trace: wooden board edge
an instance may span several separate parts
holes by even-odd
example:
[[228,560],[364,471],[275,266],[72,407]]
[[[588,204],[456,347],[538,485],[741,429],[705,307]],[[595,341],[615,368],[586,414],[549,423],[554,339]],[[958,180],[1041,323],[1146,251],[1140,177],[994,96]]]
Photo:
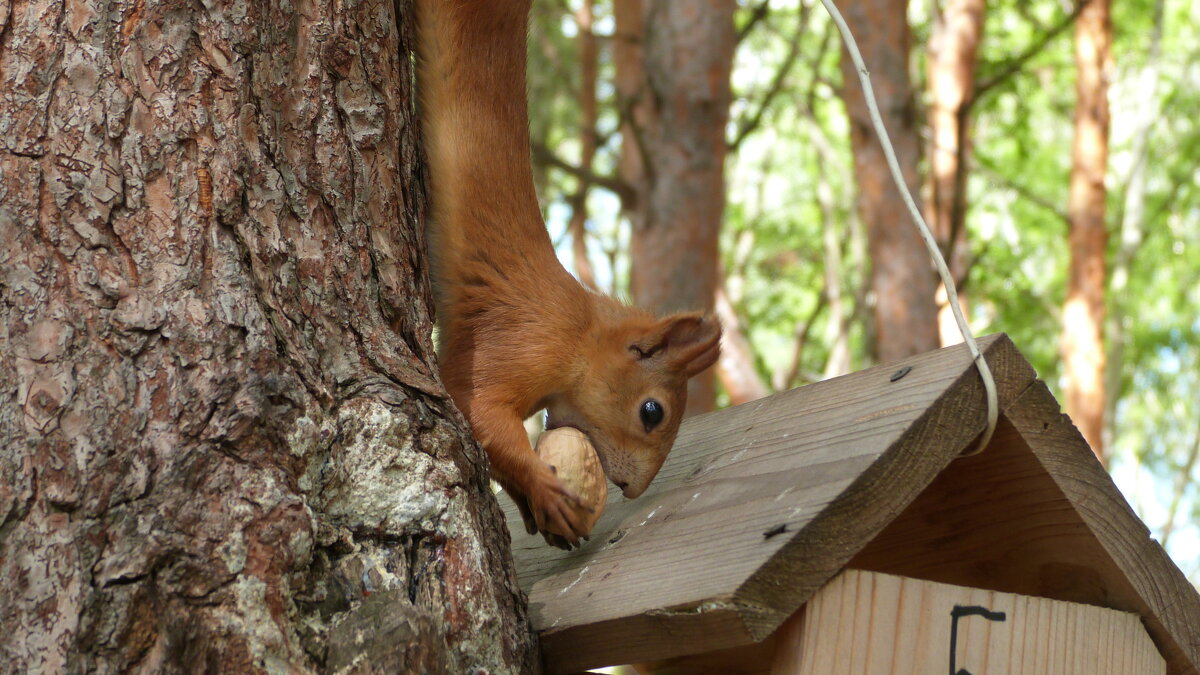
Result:
[[1038,381],[1005,410],[1005,415],[1016,429],[1138,595],[1140,606],[1116,607],[1140,614],[1151,637],[1167,659],[1171,674],[1200,675],[1200,595],[1137,516],[1070,419],[1063,412],[1044,382]]
[[[849,487],[844,490],[733,594],[740,605],[775,611],[759,611],[745,619],[754,641],[765,639],[839,571],[915,499],[949,463],[970,446],[986,427],[986,408],[982,381],[972,361],[965,359],[961,376]],[[997,384],[1001,413],[1036,381],[1036,373],[1006,334],[986,337],[983,352]]]
[[[606,644],[619,637],[624,640],[622,659],[629,664],[748,644],[755,641],[744,622],[744,618],[757,612],[756,608],[738,606],[733,600],[715,600],[702,605],[664,609],[594,624],[570,627],[560,630],[548,629],[539,634],[544,668],[547,673],[571,673],[611,665],[611,650]],[[599,650],[590,646],[589,641],[596,633],[609,633],[609,639]],[[666,637],[670,642],[664,646]]]

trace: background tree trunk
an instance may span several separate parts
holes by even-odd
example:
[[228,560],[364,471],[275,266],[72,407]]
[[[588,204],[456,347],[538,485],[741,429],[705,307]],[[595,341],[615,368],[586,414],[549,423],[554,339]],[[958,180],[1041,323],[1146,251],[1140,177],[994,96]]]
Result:
[[[872,262],[871,284],[875,297],[875,356],[881,362],[889,362],[939,347],[934,275],[926,251],[888,171],[884,156],[871,125],[863,94],[852,62],[843,52],[842,65],[843,80],[842,93],[851,122],[851,140],[859,192],[859,206],[868,234],[869,250]],[[845,6],[844,16],[857,41],[867,67],[884,122],[889,133],[908,186],[916,195],[919,137],[914,98],[908,70],[911,39],[907,18],[907,3],[894,0],[865,0]]]
[[[615,0],[617,38],[614,56],[623,111],[621,176],[637,193],[628,215],[631,221],[631,296],[636,304],[660,313],[685,310],[712,310],[719,282],[718,236],[724,213],[725,130],[731,97],[730,78],[735,41],[733,17],[737,5],[731,0],[709,0],[681,3],[660,0]],[[688,414],[711,410],[714,405],[714,378],[711,370],[690,380]]]
[[485,461],[435,377],[421,222],[424,205],[411,85],[412,16],[406,2],[194,3],[33,0],[0,7],[0,430],[0,642],[7,669],[20,672],[309,671],[344,668],[398,672],[535,672],[538,658],[507,548],[507,532],[488,486]]
[[[598,114],[597,87],[599,63],[599,51],[594,30],[594,0],[584,0],[575,13],[578,30],[578,40],[580,64],[580,89],[578,95],[580,111],[580,168],[590,173],[597,149],[598,140],[596,127]],[[589,258],[587,248],[588,197],[590,181],[581,176],[574,194],[570,196],[571,212],[568,228],[572,242],[572,266],[579,281],[587,287],[594,290],[598,289],[594,270]]]
[[[968,249],[965,221],[967,206],[967,164],[970,148],[970,111],[973,96],[978,45],[982,36],[985,13],[985,0],[949,0],[935,20],[929,46],[928,78],[930,141],[928,187],[925,217],[945,256],[956,285],[961,286],[967,274]],[[938,282],[937,296],[940,342],[943,346],[961,342],[962,338],[947,300],[944,287]],[[958,298],[965,311],[966,296],[965,289],[959,291]]]
[[771,393],[766,383],[756,370],[754,362],[754,351],[741,325],[740,319],[723,286],[718,288],[715,300],[715,311],[722,324],[723,330],[721,353],[715,368],[716,374],[729,398],[729,404],[735,406],[767,396]]
[[1065,377],[1065,409],[1097,455],[1104,461],[1103,438],[1105,352],[1103,342],[1105,302],[1107,231],[1105,179],[1108,155],[1109,109],[1107,97],[1109,76],[1111,72],[1111,29],[1109,0],[1089,0],[1076,22],[1075,49],[1077,72],[1077,94],[1068,209],[1070,258],[1061,342]]

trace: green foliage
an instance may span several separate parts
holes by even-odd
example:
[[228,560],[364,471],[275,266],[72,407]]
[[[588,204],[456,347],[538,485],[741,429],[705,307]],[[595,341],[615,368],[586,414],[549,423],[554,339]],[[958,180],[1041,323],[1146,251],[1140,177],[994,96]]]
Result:
[[998,82],[974,104],[973,134],[974,170],[970,175],[968,224],[972,251],[978,262],[971,270],[969,290],[973,298],[986,299],[986,315],[974,314],[983,332],[1007,332],[1032,362],[1041,376],[1054,386],[1060,376],[1058,342],[1068,260],[1066,211],[1074,105],[1074,77],[1071,33],[1070,29],[1045,43],[1018,71],[1005,77],[1015,57],[1042,43],[1049,28],[1063,21],[1065,14],[1059,3],[1028,3],[1020,0],[989,4],[984,39],[980,46],[977,83]]
[[[756,118],[759,125],[742,139],[726,168],[729,198],[723,244],[725,268],[730,275],[730,293],[744,318],[765,381],[785,388],[823,377],[831,347],[822,337],[832,332],[826,298],[824,236],[827,227],[836,231],[840,294],[850,312],[867,313],[860,292],[864,281],[861,226],[853,212],[852,164],[845,111],[835,88],[840,87],[839,47],[831,21],[817,4],[774,2],[768,15],[757,23],[740,45],[733,78],[732,139],[736,140]],[[798,379],[787,383],[785,377],[795,355],[797,333],[809,336],[799,354]],[[857,345],[853,368],[866,363],[861,322],[851,330]],[[792,41],[798,39],[798,58],[780,79]],[[754,245],[737,244],[750,239]]]
[[[1200,431],[1200,46],[1200,6],[1186,0],[1165,0],[1160,45],[1155,49],[1155,0],[1113,1],[1114,59],[1110,96],[1112,115],[1109,176],[1110,270],[1115,285],[1109,299],[1110,398],[1108,451],[1116,478],[1153,530],[1163,532],[1177,500],[1168,548],[1189,574],[1200,574],[1200,492],[1194,479],[1200,468],[1187,462]],[[737,26],[744,31],[733,75],[734,100],[728,137],[737,144],[727,163],[728,204],[722,242],[728,290],[755,351],[755,365],[765,382],[777,387],[792,386],[831,374],[829,360],[839,327],[832,322],[826,269],[835,264],[854,370],[870,364],[871,296],[864,291],[869,267],[862,226],[854,213],[855,191],[846,116],[840,97],[840,43],[816,0],[772,0],[759,17],[760,0],[743,0]],[[974,330],[979,334],[1006,331],[1057,393],[1060,375],[1059,344],[1068,255],[1066,211],[1075,81],[1070,6],[1056,0],[998,0],[989,3],[976,81],[988,87],[973,106],[967,221],[972,266],[965,286]],[[577,54],[571,17],[578,0],[539,0],[529,63],[534,136],[570,164],[578,159]],[[600,274],[620,288],[627,269],[624,243],[628,237],[615,196],[596,188],[589,202],[589,243]],[[601,149],[592,170],[612,175],[620,149],[618,108],[613,96],[611,1],[599,1],[597,32],[601,33]],[[576,180],[565,172],[544,170],[544,196],[557,242],[567,243],[562,231]],[[911,3],[914,86],[924,92],[926,42],[932,33],[928,3]],[[1134,172],[1143,135],[1145,164],[1143,214],[1138,219]],[[797,333],[805,334],[794,381],[785,381],[797,352]],[[796,59],[787,57],[797,39]]]

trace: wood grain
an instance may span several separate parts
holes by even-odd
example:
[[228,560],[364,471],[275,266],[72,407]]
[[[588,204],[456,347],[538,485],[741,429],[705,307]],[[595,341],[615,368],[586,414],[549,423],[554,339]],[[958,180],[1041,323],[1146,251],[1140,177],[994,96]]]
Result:
[[[950,462],[910,505],[849,562],[848,566],[961,585],[1107,607],[1137,613],[1173,675],[1193,675],[1200,660],[1200,597],[1138,519],[1042,382],[1035,382],[1005,406],[997,433],[983,454]],[[643,669],[656,674],[722,672],[713,659],[733,659],[743,673],[766,672],[772,651],[800,639],[804,613],[796,614],[759,646],[659,661]]]
[[902,515],[850,562],[853,567],[964,585],[1090,604],[1138,613],[1164,656],[1173,675],[1192,675],[1200,661],[1200,597],[1142,524],[1043,383],[1037,382],[1004,411],[1004,419],[985,453],[953,462]]
[[1013,424],[1086,525],[1093,532],[1104,551],[1121,573],[1121,583],[1113,583],[1110,606],[1140,613],[1150,633],[1167,659],[1170,673],[1184,675],[1200,674],[1200,595],[1134,513],[1098,460],[1081,451],[1087,446],[1079,432],[1061,410],[1045,385],[1039,382],[1022,396],[1010,415]]
[[[790,622],[781,637],[771,675],[921,675],[946,671],[947,661],[953,658],[951,671],[1004,675],[1012,673],[1052,673],[1066,675],[1162,675],[1167,666],[1136,615],[1085,605],[847,569],[818,592],[803,610],[803,621]],[[953,619],[955,608],[980,608],[992,613],[992,618],[966,615]]]
[[[964,348],[958,346],[806,387],[739,407],[691,419],[681,431],[671,458],[647,493],[637,501],[613,501],[585,547],[569,554],[549,547],[525,534],[518,513],[506,502],[522,588],[529,594],[531,615],[541,633],[544,661],[551,672],[563,672],[612,663],[655,659],[752,643],[768,636],[892,520],[977,436],[984,426],[983,390]],[[982,343],[999,385],[1002,406],[1006,406],[1035,379],[1032,370],[1005,336],[992,336]],[[906,375],[892,382],[893,373],[910,366]]]

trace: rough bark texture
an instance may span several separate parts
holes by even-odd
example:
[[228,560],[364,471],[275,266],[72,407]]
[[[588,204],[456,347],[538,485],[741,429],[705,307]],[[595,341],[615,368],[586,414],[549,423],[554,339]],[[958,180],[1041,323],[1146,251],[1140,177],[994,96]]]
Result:
[[[925,249],[889,173],[882,150],[871,125],[863,94],[852,61],[843,53],[842,64],[843,82],[842,93],[851,121],[851,137],[856,176],[859,188],[859,209],[866,224],[872,263],[871,284],[875,297],[875,350],[878,361],[886,363],[938,347],[935,277]],[[867,67],[885,125],[891,138],[909,190],[917,194],[917,164],[919,157],[919,137],[914,99],[908,70],[911,38],[907,18],[907,3],[894,0],[866,0],[844,6],[844,16],[857,41]]]
[[12,672],[236,672],[537,670],[536,654],[507,550],[507,533],[488,487],[482,456],[436,380],[420,224],[424,205],[412,93],[410,13],[405,2],[100,0],[0,0],[0,529],[0,655]]
[[[1150,34],[1150,44],[1146,60],[1136,75],[1140,100],[1135,103],[1131,115],[1132,159],[1123,190],[1124,202],[1120,209],[1120,222],[1115,233],[1117,241],[1108,273],[1108,291],[1116,301],[1106,310],[1105,399],[1102,445],[1107,448],[1114,439],[1117,403],[1121,400],[1121,384],[1125,369],[1125,345],[1129,339],[1127,319],[1131,310],[1138,311],[1135,303],[1119,302],[1126,296],[1135,259],[1149,230],[1147,198],[1151,135],[1161,118],[1161,98],[1157,95],[1164,63],[1162,48],[1165,0],[1156,0],[1153,13],[1153,27]],[[1171,523],[1169,519],[1160,540],[1165,546]],[[1178,473],[1183,482],[1175,485],[1188,486],[1190,474]]]
[[[958,282],[965,278],[968,252],[965,222],[967,206],[966,181],[970,142],[970,112],[974,88],[977,49],[982,35],[986,5],[985,0],[949,0],[936,19],[929,47],[928,79],[930,140],[928,188],[925,216],[947,260],[953,278]],[[962,338],[947,301],[944,288],[939,284],[938,292],[940,341],[943,347],[961,342]],[[966,295],[960,291],[958,300],[965,306]]]
[[[635,303],[659,313],[686,310],[712,310],[719,280],[718,236],[724,210],[725,131],[731,98],[730,79],[735,40],[733,15],[737,5],[731,0],[700,0],[680,4],[669,0],[616,0],[614,10],[617,23],[614,58],[617,69],[617,91],[624,113],[621,176],[636,192],[632,205],[625,204],[633,227],[631,242],[631,294]],[[714,381],[712,371],[693,378],[689,384],[688,414],[710,410],[714,407]]]
[[1109,0],[1090,0],[1080,14],[1076,24],[1075,53],[1077,72],[1077,99],[1068,209],[1070,262],[1061,344],[1064,362],[1066,410],[1098,457],[1104,460],[1102,439],[1105,398],[1103,329],[1105,317],[1106,254],[1107,242],[1105,174],[1107,167],[1109,120],[1108,83],[1111,67],[1111,45],[1112,35]]

